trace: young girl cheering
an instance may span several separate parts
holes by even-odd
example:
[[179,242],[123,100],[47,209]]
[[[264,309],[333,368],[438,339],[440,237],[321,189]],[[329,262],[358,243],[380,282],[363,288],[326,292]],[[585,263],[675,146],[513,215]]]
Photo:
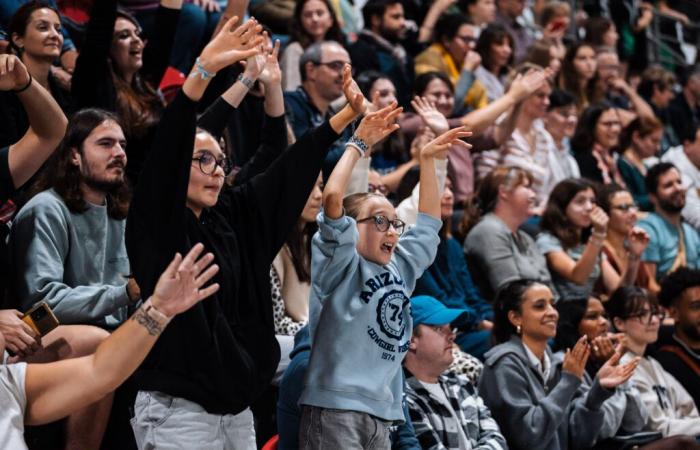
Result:
[[323,211],[318,217],[319,231],[312,240],[312,278],[311,309],[312,350],[305,387],[299,403],[303,406],[300,430],[300,449],[336,448],[390,449],[389,426],[393,421],[403,421],[401,361],[408,348],[412,329],[409,301],[416,280],[433,261],[439,241],[440,219],[440,202],[434,159],[443,155],[459,138],[471,135],[462,128],[451,129],[426,145],[420,152],[420,184],[419,213],[416,225],[404,234],[405,223],[398,219],[391,203],[383,195],[362,193],[343,198],[353,167],[367,149],[399,127],[392,121],[400,112],[395,103],[366,116],[363,122],[367,125],[362,134],[357,130],[328,180],[323,197]]

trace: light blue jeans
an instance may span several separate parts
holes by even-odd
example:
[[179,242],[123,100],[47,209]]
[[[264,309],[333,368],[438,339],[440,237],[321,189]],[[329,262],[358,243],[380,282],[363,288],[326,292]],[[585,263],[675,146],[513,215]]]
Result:
[[300,450],[387,450],[391,449],[390,430],[391,422],[383,420],[366,413],[334,409],[329,409],[303,405],[300,425],[299,446]]
[[221,415],[209,414],[198,404],[181,398],[154,391],[139,391],[134,404],[134,416],[131,423],[139,450],[180,450],[257,450],[252,412],[247,409],[238,414]]

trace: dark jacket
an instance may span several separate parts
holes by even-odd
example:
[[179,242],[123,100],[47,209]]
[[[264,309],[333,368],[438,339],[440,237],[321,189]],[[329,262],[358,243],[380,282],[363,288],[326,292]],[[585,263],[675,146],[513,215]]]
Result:
[[[161,273],[177,251],[184,253],[196,243],[202,242],[207,250],[213,253],[220,270],[214,281],[220,284],[220,291],[172,320],[135,376],[137,389],[159,391],[196,402],[212,414],[236,414],[249,406],[270,383],[279,362],[279,347],[275,338],[269,280],[269,267],[301,213],[319,173],[321,164],[330,145],[338,136],[327,123],[302,137],[276,160],[265,172],[234,188],[224,188],[216,205],[203,211],[198,219],[186,205],[196,122],[196,104],[181,92],[164,113],[149,158],[144,165],[131,205],[127,222],[126,244],[134,275],[140,287],[143,298],[150,296]],[[263,125],[265,139],[262,151],[281,153],[287,145],[284,117],[267,117]]]

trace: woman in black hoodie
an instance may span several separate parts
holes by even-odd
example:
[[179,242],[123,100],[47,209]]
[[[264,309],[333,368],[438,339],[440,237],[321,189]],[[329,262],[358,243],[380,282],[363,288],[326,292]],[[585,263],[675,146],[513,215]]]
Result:
[[[199,241],[214,253],[221,269],[215,280],[222,287],[216,295],[175,319],[134,377],[139,393],[135,405],[135,433],[142,447],[158,437],[180,445],[200,433],[228,436],[225,448],[255,449],[252,416],[248,408],[268,385],[274,374],[279,358],[279,348],[275,338],[269,283],[269,267],[298,218],[314,185],[329,147],[339,136],[340,132],[363,112],[365,100],[347,73],[344,82],[345,90],[352,102],[327,122],[303,136],[286,151],[286,131],[283,113],[265,118],[263,125],[265,138],[259,152],[282,153],[266,171],[235,187],[221,189],[227,164],[216,140],[207,133],[196,131],[196,106],[213,74],[238,60],[253,56],[261,51],[261,27],[250,21],[236,30],[233,18],[203,51],[181,92],[165,111],[149,156],[143,167],[133,198],[127,222],[126,243],[133,271],[145,299],[152,292],[158,277],[174,251],[184,251]],[[188,448],[212,448],[211,439],[184,444]],[[220,416],[210,428],[203,428],[211,415]],[[237,82],[244,86],[251,85],[253,80],[244,79]],[[188,413],[189,420],[182,420],[182,413]]]

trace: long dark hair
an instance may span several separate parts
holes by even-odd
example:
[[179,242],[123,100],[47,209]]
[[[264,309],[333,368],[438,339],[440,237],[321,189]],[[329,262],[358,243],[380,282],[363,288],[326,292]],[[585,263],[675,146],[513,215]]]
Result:
[[553,350],[558,351],[573,348],[580,337],[579,329],[579,325],[583,319],[587,310],[588,302],[588,298],[580,298],[573,300],[561,301],[557,303],[556,308],[559,314],[556,336],[554,340]]
[[[493,69],[493,63],[491,59],[491,46],[502,42],[507,39],[512,49],[515,49],[513,36],[509,33],[505,27],[497,24],[489,24],[481,33],[477,42],[475,49],[481,57],[483,67],[490,71]],[[508,73],[509,68],[513,63],[514,55],[513,51],[506,65],[501,70],[500,76]]]
[[537,280],[527,279],[521,279],[510,282],[498,290],[495,297],[493,306],[494,312],[494,316],[492,332],[492,337],[495,344],[499,344],[508,341],[510,337],[517,334],[516,327],[509,321],[508,314],[511,311],[522,312],[522,306],[524,294],[533,286],[543,284]]
[[582,88],[579,82],[579,75],[574,66],[574,61],[579,50],[584,47],[594,48],[588,42],[579,41],[569,46],[562,62],[562,66],[559,76],[559,83],[560,87],[574,94],[577,99],[577,105],[579,108],[585,106],[588,102],[592,95],[594,87],[596,83],[596,76],[589,80],[586,85]]
[[31,15],[37,10],[46,8],[52,10],[60,20],[60,13],[56,8],[44,0],[33,0],[24,4],[16,10],[11,18],[7,28],[9,37],[9,41],[10,47],[17,55],[21,57],[22,50],[14,43],[13,34],[22,37],[25,35],[27,27],[30,23]]
[[586,153],[591,152],[595,144],[596,126],[602,114],[607,111],[614,108],[611,104],[605,101],[601,101],[590,105],[581,113],[573,136],[570,141],[573,153]]
[[[303,8],[309,0],[298,0],[296,3],[289,29],[290,32],[291,42],[298,42],[305,49],[314,42],[303,27],[301,17]],[[334,9],[328,0],[318,0],[325,4],[331,17],[332,23],[323,39],[335,41],[343,45],[345,44],[345,38],[338,22]]]
[[[134,76],[132,82],[128,83],[110,57],[110,65],[116,93],[117,112],[122,121],[125,134],[130,138],[142,138],[151,127],[157,125],[165,106],[164,100],[158,93],[156,89],[151,83],[157,83],[161,80],[144,80],[138,71]],[[125,19],[129,21],[140,30],[141,28],[136,18],[126,11],[118,9],[116,17]]]
[[[84,212],[88,209],[80,186],[81,180],[81,175],[79,167],[72,163],[72,150],[76,149],[82,154],[84,141],[96,127],[107,120],[115,122],[121,126],[119,118],[112,113],[96,108],[88,108],[76,112],[70,119],[65,136],[58,148],[49,159],[31,191],[33,195],[48,189],[53,188],[61,197],[70,211],[76,215]],[[130,189],[125,181],[121,186],[107,194],[107,210],[110,217],[117,220],[126,219],[130,198]]]
[[578,193],[589,189],[593,190],[594,196],[596,191],[594,185],[588,180],[581,178],[570,178],[561,181],[555,186],[550,195],[545,208],[540,224],[541,230],[549,232],[560,240],[564,248],[566,249],[575,247],[586,240],[590,235],[590,227],[579,234],[566,215],[566,210],[569,204]]
[[287,248],[289,249],[291,259],[299,281],[309,283],[311,280],[310,268],[311,264],[311,246],[312,238],[318,229],[317,223],[314,221],[303,223],[303,226],[295,226],[289,234],[286,241]]

